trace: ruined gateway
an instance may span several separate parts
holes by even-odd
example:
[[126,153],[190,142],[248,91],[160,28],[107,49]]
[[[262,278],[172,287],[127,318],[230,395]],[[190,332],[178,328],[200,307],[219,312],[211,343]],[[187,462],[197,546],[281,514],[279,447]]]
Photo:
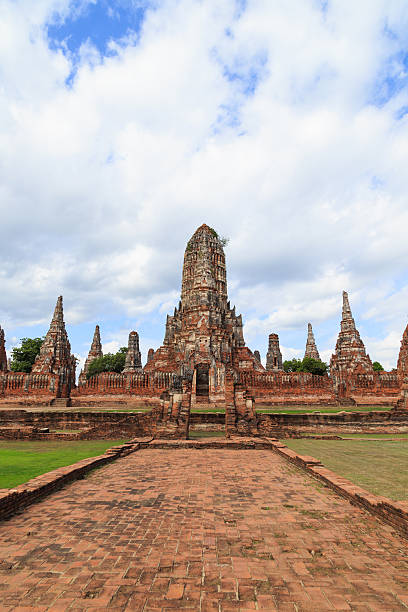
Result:
[[[317,376],[307,373],[284,373],[278,335],[270,333],[265,369],[261,363],[258,350],[253,353],[245,344],[242,316],[237,314],[228,299],[225,255],[222,242],[214,230],[203,223],[194,233],[185,250],[180,303],[167,318],[163,345],[157,350],[150,349],[146,365],[142,367],[137,331],[129,333],[129,347],[124,371],[120,374],[104,373],[87,379],[86,374],[90,363],[102,354],[99,325],[96,329],[90,351],[77,385],[75,381],[75,365],[64,323],[62,296],[58,299],[51,325],[31,374],[9,372],[4,347],[4,332],[0,327],[0,401],[21,403],[70,402],[74,405],[101,405],[114,399],[129,403],[142,400],[155,405],[164,394],[187,384],[191,406],[200,403],[223,407],[229,402],[229,394],[235,393],[242,405],[252,405],[254,401],[266,404],[340,404],[344,403],[395,404],[399,401],[408,367],[408,330],[404,333],[397,369],[390,372],[375,372],[353,319],[347,293],[343,291],[343,306],[341,328],[334,353],[330,362],[330,376]],[[309,322],[305,355],[320,360],[311,324]]]

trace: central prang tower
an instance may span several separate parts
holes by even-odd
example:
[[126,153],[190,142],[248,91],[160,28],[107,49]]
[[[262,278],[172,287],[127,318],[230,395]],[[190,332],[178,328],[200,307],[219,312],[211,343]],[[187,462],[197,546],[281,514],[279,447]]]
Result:
[[193,373],[193,389],[198,397],[213,399],[221,399],[224,393],[225,373],[226,368],[238,371],[264,371],[264,368],[245,345],[241,315],[236,315],[235,308],[231,308],[228,301],[225,256],[223,245],[215,230],[203,223],[196,231],[188,243],[184,254],[181,299],[173,315],[167,317],[166,330],[163,346],[159,348],[144,369],[149,372],[161,371],[174,372],[180,374]]

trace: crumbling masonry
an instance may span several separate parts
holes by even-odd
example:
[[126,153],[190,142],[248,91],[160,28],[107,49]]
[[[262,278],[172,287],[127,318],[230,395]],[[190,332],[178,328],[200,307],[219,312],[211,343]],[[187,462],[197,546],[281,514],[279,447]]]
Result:
[[[57,398],[70,397],[73,405],[102,405],[117,402],[132,405],[142,401],[154,406],[151,418],[164,422],[168,436],[171,429],[176,436],[186,429],[188,408],[199,403],[225,408],[229,431],[255,431],[258,426],[254,406],[258,403],[273,405],[326,404],[395,404],[401,394],[404,379],[408,376],[408,327],[404,334],[397,369],[390,372],[375,372],[353,320],[347,293],[343,292],[343,308],[340,332],[330,364],[330,375],[320,376],[300,372],[288,373],[283,371],[278,334],[270,334],[265,369],[262,365],[258,351],[252,352],[245,344],[242,318],[228,300],[225,256],[222,242],[214,230],[205,224],[198,228],[188,243],[185,251],[182,278],[181,299],[173,314],[167,317],[163,345],[156,351],[150,348],[146,365],[142,367],[137,331],[130,332],[125,367],[123,373],[108,372],[86,378],[90,363],[102,354],[99,327],[97,326],[87,359],[77,387],[75,383],[75,359],[72,355],[63,318],[62,296],[58,300],[49,330],[31,374],[9,372],[4,347],[4,332],[0,329],[0,401],[19,404],[52,402]],[[320,359],[312,328],[309,322],[305,356]]]

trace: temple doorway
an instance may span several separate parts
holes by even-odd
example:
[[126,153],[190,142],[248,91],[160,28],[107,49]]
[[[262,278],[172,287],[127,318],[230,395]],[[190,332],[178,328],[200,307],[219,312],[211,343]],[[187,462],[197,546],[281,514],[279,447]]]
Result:
[[196,368],[196,396],[201,397],[207,397],[208,399],[209,393],[209,365],[197,365]]

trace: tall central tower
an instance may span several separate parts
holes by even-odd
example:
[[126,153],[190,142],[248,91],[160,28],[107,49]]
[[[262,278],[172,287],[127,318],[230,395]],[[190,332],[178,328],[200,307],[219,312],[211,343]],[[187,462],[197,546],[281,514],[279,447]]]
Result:
[[173,315],[167,317],[164,343],[145,367],[145,372],[170,371],[182,374],[188,371],[197,371],[197,394],[207,394],[216,388],[219,393],[223,385],[225,368],[263,371],[263,367],[244,344],[242,316],[235,314],[235,307],[231,308],[228,301],[225,256],[222,242],[215,231],[204,223],[196,231],[188,243],[185,251],[182,278],[181,300]]
[[183,268],[181,302],[185,309],[205,306],[226,309],[227,305],[227,290],[225,256],[222,244],[215,231],[204,224],[197,229],[188,243],[185,251]]

